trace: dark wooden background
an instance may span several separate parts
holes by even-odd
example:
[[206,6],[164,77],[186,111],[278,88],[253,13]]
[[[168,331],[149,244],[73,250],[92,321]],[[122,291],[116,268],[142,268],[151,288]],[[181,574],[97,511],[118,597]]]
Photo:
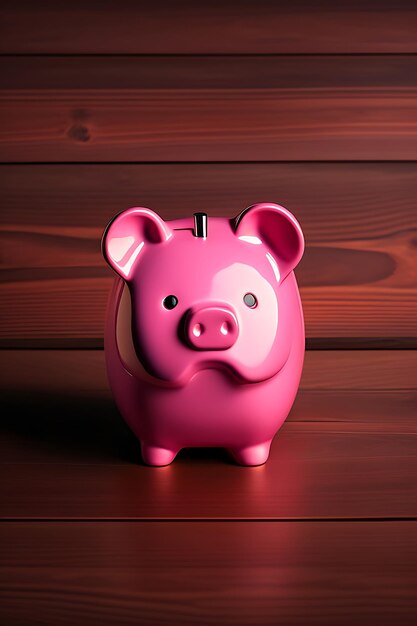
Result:
[[[0,5],[0,144],[1,246],[0,355],[2,371],[0,621],[5,624],[278,624],[414,624],[417,562],[417,430],[417,5],[410,1],[256,1],[54,1],[5,0]],[[305,231],[307,250],[297,271],[305,313],[308,351],[299,396],[265,466],[249,470],[232,465],[222,451],[183,451],[171,467],[157,470],[141,466],[138,444],[117,415],[105,379],[102,346],[104,315],[112,274],[100,256],[100,236],[110,217],[130,205],[147,205],[168,219],[204,210],[213,215],[235,215],[248,205],[263,200],[277,201],[295,212]]]

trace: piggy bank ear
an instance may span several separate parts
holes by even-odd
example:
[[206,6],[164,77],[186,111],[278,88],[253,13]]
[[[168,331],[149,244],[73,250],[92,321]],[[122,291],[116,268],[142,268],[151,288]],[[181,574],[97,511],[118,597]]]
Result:
[[292,214],[282,206],[268,203],[261,203],[249,207],[235,218],[235,230],[237,237],[255,243],[265,243],[271,251],[278,263],[281,281],[294,269],[301,259],[304,251],[304,238],[300,225]]
[[104,232],[102,240],[102,253],[109,264],[125,281],[131,278],[135,261],[146,244],[152,245],[166,241],[172,236],[172,232],[168,225],[155,213],[149,209],[141,207],[135,207],[122,212],[111,221]]

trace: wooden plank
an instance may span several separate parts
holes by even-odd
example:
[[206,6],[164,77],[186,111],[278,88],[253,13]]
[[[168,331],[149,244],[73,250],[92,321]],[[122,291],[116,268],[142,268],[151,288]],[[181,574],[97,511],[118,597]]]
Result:
[[0,335],[2,339],[74,339],[102,338],[105,308],[112,275],[101,258],[99,242],[105,224],[121,209],[140,204],[154,208],[167,220],[204,208],[211,215],[235,215],[248,205],[263,198],[278,201],[294,211],[303,226],[307,243],[305,256],[297,270],[305,312],[307,337],[412,337],[417,335],[416,296],[416,275],[413,253],[416,228],[417,165],[413,163],[331,164],[262,164],[86,165],[12,165],[0,166],[2,205],[0,233],[3,252],[1,271]]
[[268,463],[260,468],[244,468],[234,465],[222,450],[183,450],[171,466],[157,470],[140,465],[139,444],[118,416],[106,384],[102,352],[76,351],[2,351],[3,386],[1,393],[4,403],[0,444],[2,465],[0,496],[2,518],[175,519],[187,518],[304,519],[374,517],[411,517],[417,515],[417,402],[415,377],[417,353],[410,351],[368,352],[314,352],[306,354],[306,364],[298,400],[289,419],[275,440]]
[[0,525],[0,550],[2,565],[0,569],[0,621],[11,625],[32,623],[34,618],[41,624],[167,624],[227,624],[241,626],[288,624],[332,625],[413,625],[417,618],[415,595],[417,557],[416,525],[412,522],[302,523],[184,523],[166,524],[84,523],[14,523]]
[[[39,443],[47,457],[49,448],[56,455],[68,456],[70,448],[79,445],[84,448],[76,462],[54,462],[2,463],[2,473],[0,479],[1,519],[91,519],[122,520],[143,519],[322,519],[392,518],[408,519],[417,517],[417,435],[352,432],[339,433],[327,432],[324,426],[317,431],[299,432],[284,429],[274,441],[268,463],[258,468],[246,468],[234,465],[223,450],[183,450],[171,466],[157,469],[141,465],[139,448],[133,440],[126,446],[113,451],[112,458],[105,458],[101,448],[96,449],[96,457],[84,446],[82,424],[77,422],[70,439],[57,438],[53,441]],[[60,407],[54,406],[59,420]],[[99,430],[95,438],[102,438]],[[29,431],[27,442],[33,437]],[[79,433],[76,439],[75,428]]]
[[320,56],[299,54],[295,56],[258,56],[254,55],[232,56],[146,56],[142,57],[110,56],[10,56],[0,57],[0,89],[5,90],[85,90],[89,91],[114,89],[127,90],[189,90],[210,89],[214,90],[265,89],[270,90],[343,88],[348,89],[371,88],[375,89],[416,88],[416,64],[415,55],[328,55]]
[[2,201],[1,224],[11,230],[14,226],[53,227],[56,233],[59,227],[94,229],[99,233],[116,213],[131,206],[148,206],[159,213],[166,220],[184,217],[204,208],[213,216],[234,216],[250,204],[266,200],[280,202],[294,212],[303,226],[309,245],[356,239],[389,238],[394,232],[416,227],[415,200],[417,193],[417,163],[336,163],[235,163],[137,164],[60,164],[0,165],[0,188]]
[[[103,336],[105,312],[113,278],[107,268],[65,268],[37,270],[26,269],[19,275],[16,271],[13,282],[3,282],[0,306],[1,334],[3,338],[26,338],[30,341],[34,337],[48,340],[57,339],[58,346],[62,338],[87,339]],[[372,290],[366,284],[349,286],[300,287],[306,323],[306,332],[309,337],[378,337],[385,334],[390,337],[414,337],[417,331],[416,308],[417,300],[415,286],[404,286],[397,289],[376,284]],[[408,264],[411,274],[413,257],[409,257]],[[403,241],[400,246],[408,247]],[[75,340],[74,347],[79,346]]]
[[11,59],[3,57],[3,86],[0,98],[0,112],[4,121],[0,142],[0,162],[52,161],[102,162],[117,161],[158,161],[383,160],[411,160],[417,158],[416,124],[417,120],[416,93],[417,60],[415,56],[346,58],[342,57],[243,57],[227,58],[132,58],[128,60],[103,58]]
[[415,3],[409,0],[399,0],[394,4],[386,0],[376,3],[371,0],[336,4],[330,0],[318,0],[313,4],[304,0],[295,0],[290,3],[261,0],[255,4],[247,1],[215,0],[208,3],[198,3],[186,0],[173,4],[167,0],[157,0],[151,3],[137,3],[126,0],[101,3],[96,0],[74,0],[70,3],[57,7],[53,1],[33,2],[4,0],[1,6],[1,53],[126,53],[130,54],[255,53],[276,53],[417,52],[415,33],[417,26]]
[[[2,374],[0,381],[1,395],[9,392],[19,399],[15,392],[24,391],[30,395],[36,392],[45,393],[67,393],[72,391],[85,397],[91,394],[93,398],[108,396],[103,350],[0,350],[0,367]],[[415,371],[417,367],[417,351],[409,350],[400,350],[350,351],[322,351],[306,352],[300,388],[310,391],[397,391],[417,390]]]

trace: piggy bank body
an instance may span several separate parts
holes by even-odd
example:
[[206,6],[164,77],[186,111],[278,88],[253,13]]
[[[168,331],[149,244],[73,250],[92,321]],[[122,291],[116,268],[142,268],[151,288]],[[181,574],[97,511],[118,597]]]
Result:
[[303,254],[304,240],[297,221],[285,208],[272,204],[258,204],[245,210],[235,219],[209,217],[201,213],[189,218],[164,222],[156,213],[144,208],[130,208],[110,223],[103,237],[103,254],[117,275],[109,303],[105,339],[106,364],[111,387],[120,412],[141,443],[143,461],[151,465],[165,465],[171,462],[182,447],[214,446],[227,448],[239,464],[258,465],[267,460],[272,439],[288,415],[298,388],[304,356],[304,325],[299,293],[293,270]]

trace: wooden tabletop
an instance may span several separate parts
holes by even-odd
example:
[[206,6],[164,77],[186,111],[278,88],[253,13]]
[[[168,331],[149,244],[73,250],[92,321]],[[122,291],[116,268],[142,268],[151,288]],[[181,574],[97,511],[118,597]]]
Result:
[[417,391],[416,387],[417,351],[308,351],[300,392],[290,416],[274,441],[268,463],[256,468],[237,467],[223,450],[183,450],[171,466],[155,469],[142,465],[138,443],[122,421],[114,405],[105,378],[102,350],[1,350],[2,399],[0,514],[1,588],[0,622],[7,624],[30,624],[32,614],[41,624],[234,624],[238,625],[307,624],[413,624],[417,618],[415,587],[417,580]]

